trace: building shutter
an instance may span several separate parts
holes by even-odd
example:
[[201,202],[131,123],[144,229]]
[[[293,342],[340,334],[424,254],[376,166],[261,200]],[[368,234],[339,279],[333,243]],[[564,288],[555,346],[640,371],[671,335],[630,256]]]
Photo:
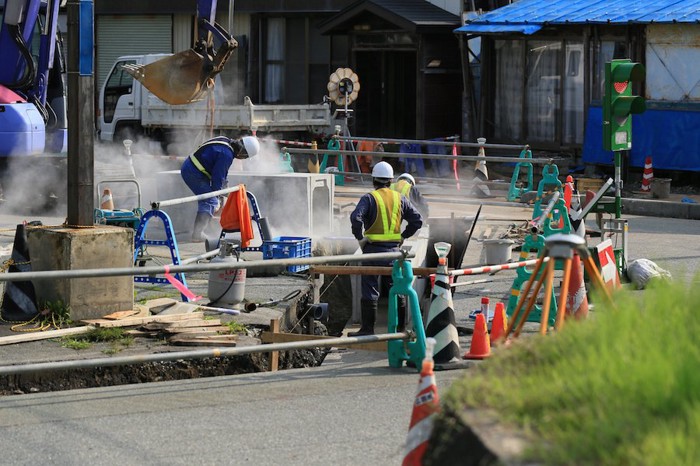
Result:
[[135,55],[157,53],[172,53],[172,22],[172,15],[142,16],[137,15],[131,16],[113,16],[97,16],[96,21],[96,89],[100,89],[112,66],[118,57],[124,55]]

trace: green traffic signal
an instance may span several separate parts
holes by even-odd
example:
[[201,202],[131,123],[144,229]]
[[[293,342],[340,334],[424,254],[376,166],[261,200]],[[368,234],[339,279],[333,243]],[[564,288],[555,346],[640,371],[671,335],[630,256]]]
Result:
[[641,113],[646,110],[646,105],[643,97],[632,94],[632,87],[634,82],[644,81],[645,75],[645,69],[642,64],[632,62],[628,59],[613,60],[605,64],[605,94],[603,100],[603,143],[605,149],[615,151],[632,149],[632,120],[631,115]]

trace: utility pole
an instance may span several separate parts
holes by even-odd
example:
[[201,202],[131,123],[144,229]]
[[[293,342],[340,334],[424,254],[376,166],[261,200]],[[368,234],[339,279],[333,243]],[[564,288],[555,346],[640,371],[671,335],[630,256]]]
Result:
[[67,64],[68,86],[68,144],[67,167],[67,224],[71,226],[93,226],[94,180],[94,83],[93,79],[94,59],[94,13],[92,0],[67,0],[67,29],[68,49]]

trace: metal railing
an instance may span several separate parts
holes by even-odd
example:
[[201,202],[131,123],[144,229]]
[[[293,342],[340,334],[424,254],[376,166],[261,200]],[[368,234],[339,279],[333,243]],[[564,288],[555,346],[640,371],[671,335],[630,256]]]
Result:
[[402,251],[396,252],[340,255],[332,256],[322,256],[302,258],[288,258],[278,259],[198,264],[112,268],[65,270],[18,272],[0,274],[0,282],[39,280],[40,279],[64,279],[87,278],[119,276],[151,275],[169,273],[181,273],[256,268],[264,268],[278,266],[290,266],[369,261],[380,261],[403,260],[415,256]]

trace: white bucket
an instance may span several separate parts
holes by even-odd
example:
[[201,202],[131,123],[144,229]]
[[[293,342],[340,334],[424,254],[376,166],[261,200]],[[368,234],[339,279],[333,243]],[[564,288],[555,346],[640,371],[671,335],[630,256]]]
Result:
[[485,253],[485,261],[486,265],[495,265],[507,263],[511,261],[512,249],[514,242],[513,240],[505,239],[487,239],[483,241]]

